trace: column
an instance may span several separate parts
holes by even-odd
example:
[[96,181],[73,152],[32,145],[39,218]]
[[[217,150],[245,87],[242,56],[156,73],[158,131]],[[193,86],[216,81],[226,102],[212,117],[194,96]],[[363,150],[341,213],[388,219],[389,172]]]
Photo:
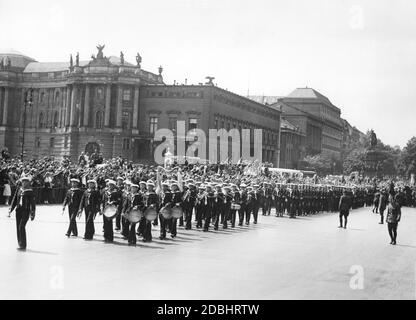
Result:
[[111,97],[111,84],[107,84],[106,91],[106,97],[105,114],[105,127],[109,127],[110,121],[110,115]]
[[66,90],[66,102],[65,109],[66,107],[65,120],[65,125],[67,128],[70,124],[70,120],[71,102],[71,88],[68,86]]
[[133,115],[133,129],[137,129],[138,127],[139,106],[139,87],[135,87],[134,98]]
[[76,110],[77,94],[78,88],[74,85],[72,89],[71,102],[71,107],[70,124],[72,126],[76,126]]
[[122,100],[123,90],[121,86],[121,85],[118,86],[117,103],[117,108],[116,123],[116,127],[119,128],[122,126]]
[[84,105],[84,127],[87,127],[89,124],[90,103],[90,85],[88,84],[86,84],[85,100]]
[[9,88],[7,87],[5,87],[4,100],[3,108],[3,112],[2,125],[5,126],[7,125],[8,109],[8,104],[9,92]]

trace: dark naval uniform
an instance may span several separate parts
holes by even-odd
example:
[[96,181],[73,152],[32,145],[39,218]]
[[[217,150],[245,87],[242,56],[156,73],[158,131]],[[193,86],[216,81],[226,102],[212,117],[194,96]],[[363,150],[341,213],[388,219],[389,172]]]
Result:
[[26,233],[25,227],[29,219],[34,220],[35,216],[36,207],[34,194],[32,189],[26,189],[20,188],[16,193],[11,203],[10,212],[16,209],[16,224],[18,244],[20,249],[26,249],[27,244]]
[[63,206],[63,210],[68,204],[69,218],[70,222],[68,230],[66,234],[68,237],[72,234],[74,236],[78,236],[78,233],[76,219],[77,215],[80,205],[82,197],[84,193],[83,189],[77,188],[73,188],[69,189],[64,200]]
[[[121,201],[121,192],[116,189],[111,190],[113,191],[108,190],[104,193],[103,197],[102,206],[102,211],[104,212],[106,206],[110,204],[115,205],[118,209],[120,205]],[[108,219],[108,218],[104,216],[104,238],[106,242],[111,242],[114,240],[113,223],[112,219]]]
[[100,194],[98,190],[92,189],[87,189],[84,193],[80,205],[79,211],[81,214],[84,209],[85,213],[85,217],[86,221],[84,239],[88,240],[92,240],[95,233],[94,220],[96,215],[100,210]]

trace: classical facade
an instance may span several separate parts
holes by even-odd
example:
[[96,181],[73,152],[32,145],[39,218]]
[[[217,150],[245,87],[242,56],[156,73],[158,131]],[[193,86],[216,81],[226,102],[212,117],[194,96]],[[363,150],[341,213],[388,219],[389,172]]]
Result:
[[[152,160],[153,150],[157,144],[152,137],[158,128],[175,128],[175,120],[184,120],[188,129],[199,128],[205,131],[211,128],[263,129],[263,160],[277,165],[279,161],[280,121],[280,111],[216,87],[211,83],[195,86],[176,86],[164,85],[161,66],[156,74],[141,69],[141,57],[137,53],[135,65],[124,60],[124,55],[106,57],[103,52],[104,46],[97,46],[98,54],[87,61],[80,61],[78,54],[67,62],[57,63],[41,62],[14,51],[0,52],[0,147],[7,147],[13,156],[20,156],[24,132],[24,155],[36,158],[52,154],[57,157],[69,156],[74,159],[82,152],[100,151],[107,158],[120,155],[134,161],[142,159]],[[31,92],[32,103],[25,103],[28,92]],[[24,113],[27,119],[24,124]]]
[[282,116],[281,121],[281,132],[280,155],[280,167],[288,169],[300,169],[300,162],[304,157],[306,153],[306,133],[301,131],[299,127],[298,127]]

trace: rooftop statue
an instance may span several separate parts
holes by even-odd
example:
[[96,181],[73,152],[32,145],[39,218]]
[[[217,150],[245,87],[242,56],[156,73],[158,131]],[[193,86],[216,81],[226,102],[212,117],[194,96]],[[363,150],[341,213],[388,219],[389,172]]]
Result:
[[97,58],[98,59],[102,59],[104,58],[103,51],[104,47],[105,49],[105,45],[97,45],[96,49],[97,48],[98,49]]

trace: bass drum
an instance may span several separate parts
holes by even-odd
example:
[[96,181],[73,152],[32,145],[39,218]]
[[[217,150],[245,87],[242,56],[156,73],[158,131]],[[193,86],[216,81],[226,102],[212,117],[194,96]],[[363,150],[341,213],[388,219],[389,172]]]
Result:
[[175,205],[172,209],[172,216],[173,218],[177,218],[177,219],[182,217],[183,216],[183,212],[182,208],[178,205]]
[[168,206],[170,205],[167,205],[160,210],[160,214],[162,215],[164,219],[171,219],[172,217],[172,209]]
[[117,210],[117,206],[115,205],[107,205],[104,210],[103,214],[106,218],[111,219],[112,219],[116,216],[118,212]]
[[154,221],[157,217],[157,212],[154,205],[150,205],[145,211],[144,215],[146,220],[150,221]]
[[141,219],[143,216],[143,214],[141,210],[137,209],[133,209],[128,213],[127,218],[128,219],[130,223],[138,223]]

